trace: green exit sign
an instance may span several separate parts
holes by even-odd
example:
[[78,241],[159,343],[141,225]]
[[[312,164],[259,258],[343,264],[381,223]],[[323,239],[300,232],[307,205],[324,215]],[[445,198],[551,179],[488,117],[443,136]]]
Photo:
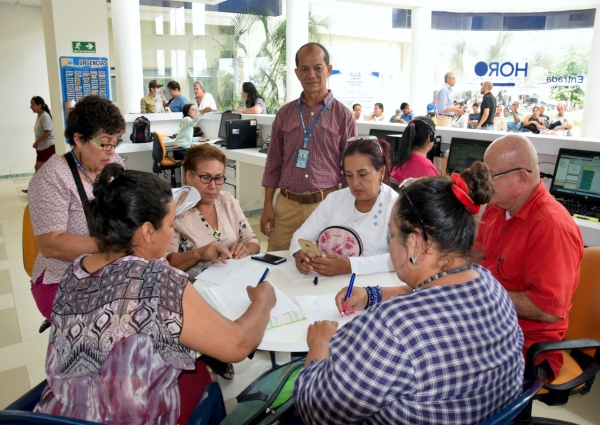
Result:
[[72,44],[73,53],[96,53],[96,42],[82,41],[73,41]]

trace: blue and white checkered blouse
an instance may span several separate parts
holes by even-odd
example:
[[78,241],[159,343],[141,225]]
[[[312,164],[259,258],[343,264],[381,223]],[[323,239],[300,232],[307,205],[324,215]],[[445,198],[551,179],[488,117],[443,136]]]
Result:
[[397,296],[373,307],[336,332],[330,343],[330,358],[313,362],[298,375],[294,389],[294,400],[305,424],[349,424],[359,422],[369,424],[477,424],[514,400],[522,391],[524,361],[521,353],[523,338],[513,303],[504,289],[485,268],[474,266],[480,277],[460,285],[426,287],[406,295]]

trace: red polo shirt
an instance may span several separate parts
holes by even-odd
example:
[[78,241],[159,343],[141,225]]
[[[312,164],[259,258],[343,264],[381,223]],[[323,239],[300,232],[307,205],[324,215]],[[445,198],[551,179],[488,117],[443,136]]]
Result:
[[[484,255],[483,266],[490,270],[507,291],[524,291],[529,300],[543,311],[560,318],[556,323],[543,322],[530,320],[519,317],[519,323],[524,334],[524,354],[530,345],[537,342],[562,340],[568,325],[568,315],[571,308],[571,298],[578,284],[581,260],[583,255],[583,243],[580,231],[568,211],[551,196],[541,181],[538,186],[525,203],[511,218],[507,219],[507,211],[490,203],[483,215],[476,239],[476,246]],[[555,352],[546,356],[556,376],[562,364],[562,354]],[[538,363],[544,359],[540,355]]]

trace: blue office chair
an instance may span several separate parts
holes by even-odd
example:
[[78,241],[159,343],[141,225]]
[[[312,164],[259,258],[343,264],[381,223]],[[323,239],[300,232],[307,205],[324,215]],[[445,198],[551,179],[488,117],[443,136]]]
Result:
[[523,385],[523,392],[519,398],[509,405],[482,423],[481,425],[507,425],[512,424],[514,420],[530,402],[532,399],[543,386],[543,382],[539,380],[534,380]]
[[[39,401],[42,393],[47,384],[46,379],[6,408],[6,410],[0,410],[0,424],[16,424],[39,425],[49,424],[72,425],[92,425],[97,423],[82,420],[39,413],[34,413],[33,410]],[[210,383],[206,387],[187,424],[188,425],[217,425],[225,418],[226,414],[225,407],[220,387],[218,383]]]

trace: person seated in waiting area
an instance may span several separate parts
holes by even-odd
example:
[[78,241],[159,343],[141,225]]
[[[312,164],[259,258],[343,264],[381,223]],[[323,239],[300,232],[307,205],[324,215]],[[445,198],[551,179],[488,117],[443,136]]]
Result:
[[383,115],[384,107],[382,103],[375,103],[374,108],[374,113],[370,115],[366,118],[366,121],[381,122],[385,122],[385,116]]
[[28,197],[31,219],[39,250],[32,273],[31,290],[37,306],[44,317],[49,321],[51,316],[51,311],[58,284],[70,263],[82,254],[98,252],[97,240],[89,235],[84,208],[68,160],[73,161],[73,166],[88,199],[93,199],[92,186],[94,181],[106,165],[114,162],[124,166],[124,162],[114,150],[121,142],[120,137],[125,130],[125,122],[118,108],[108,100],[93,94],[81,99],[69,114],[66,124],[65,136],[71,146],[71,151],[64,156],[52,155],[31,180],[28,189]]
[[201,118],[201,114],[198,111],[196,105],[192,104],[185,104],[182,109],[183,117],[180,123],[179,130],[174,142],[174,147],[178,149],[173,150],[173,155],[175,159],[180,160],[184,158],[188,149],[192,146],[194,128],[199,122]]
[[[387,226],[393,202],[399,196],[388,186],[389,178],[389,144],[373,136],[359,137],[349,139],[349,144],[343,155],[342,164],[348,187],[330,194],[317,208],[293,235],[290,247],[290,259],[295,262],[297,269],[302,273],[307,274],[314,271],[326,276],[331,276],[349,273],[364,274],[375,273],[393,270],[389,255],[389,235]],[[345,258],[336,253],[329,253],[320,257],[310,258],[300,250],[298,238],[317,241],[322,231],[331,226],[343,226],[353,229],[362,241],[363,251],[361,256]]]
[[491,177],[485,164],[478,164],[450,177],[440,176],[418,179],[402,187],[390,221],[390,254],[398,277],[406,286],[388,288],[355,286],[345,304],[346,287],[335,296],[339,312],[350,315],[356,310],[367,310],[339,329],[336,322],[322,321],[309,326],[307,340],[309,349],[304,368],[295,379],[293,395],[295,405],[305,424],[391,423],[398,424],[479,424],[515,400],[522,392],[524,361],[521,351],[523,340],[514,305],[506,292],[488,270],[474,263],[476,256],[472,251],[477,226],[475,217],[480,205],[488,202],[492,193]]
[[469,116],[468,127],[471,128],[476,128],[480,117],[479,104],[477,103],[473,103],[472,108],[472,112]]
[[570,135],[570,131],[573,125],[573,122],[570,116],[565,112],[566,110],[564,103],[560,102],[556,105],[557,113],[554,118],[552,122],[548,127],[549,131],[549,134],[562,136],[566,135]]
[[452,120],[452,127],[455,128],[467,128],[468,124],[468,116],[466,113],[467,109],[467,105],[466,104],[465,106],[463,102],[457,102],[457,106],[461,108],[464,112],[462,115],[455,114],[455,115]]
[[93,188],[94,199],[89,206],[90,235],[98,242],[98,252],[79,256],[67,269],[61,281],[52,310],[52,322],[46,364],[48,383],[34,411],[103,423],[142,424],[153,423],[176,424],[180,417],[181,401],[178,379],[183,370],[195,369],[197,351],[228,361],[240,361],[253,351],[261,341],[276,299],[273,287],[268,283],[246,288],[252,304],[238,320],[230,321],[211,307],[188,281],[187,274],[170,266],[163,257],[172,237],[175,218],[175,206],[169,185],[152,174],[136,171],[125,171],[117,163],[104,167]]
[[539,116],[544,119],[544,122],[547,129],[550,124],[550,117],[544,113],[546,108],[544,104],[542,104],[538,107],[540,108],[540,112]]
[[512,132],[517,132],[521,129],[522,123],[522,117],[518,111],[519,107],[519,103],[515,100],[511,105],[510,113],[506,116],[507,124],[507,131]]
[[403,133],[392,161],[392,169],[390,175],[397,183],[401,183],[406,179],[437,175],[441,174],[433,164],[426,156],[429,151],[434,147],[435,133],[435,125],[429,117],[416,117],[408,124]]
[[400,107],[401,114],[397,114],[397,115],[394,122],[401,123],[407,123],[411,121],[413,119],[414,111],[412,111],[409,104],[405,102],[403,102]]
[[395,123],[399,122],[401,114],[401,109],[396,109],[395,114],[390,118],[389,122],[391,123]]
[[249,82],[244,82],[242,85],[242,96],[245,100],[246,108],[239,108],[235,111],[246,114],[267,114],[267,108],[264,100],[259,94],[256,88],[253,83]]
[[432,120],[435,125],[437,125],[436,109],[436,105],[433,103],[429,103],[427,106],[427,116]]
[[494,119],[494,130],[497,131],[501,131],[506,132],[507,130],[507,122],[505,117],[502,113],[502,106],[500,105],[499,104],[496,108]]
[[545,126],[544,119],[539,116],[539,107],[535,106],[532,110],[532,114],[525,117],[521,131],[524,132],[528,131],[533,133],[538,134],[546,128]]
[[186,98],[180,92],[181,88],[178,82],[174,81],[170,81],[167,85],[168,91],[172,97],[167,103],[166,99],[163,99],[163,106],[169,108],[171,112],[182,112],[183,108],[188,102]]

